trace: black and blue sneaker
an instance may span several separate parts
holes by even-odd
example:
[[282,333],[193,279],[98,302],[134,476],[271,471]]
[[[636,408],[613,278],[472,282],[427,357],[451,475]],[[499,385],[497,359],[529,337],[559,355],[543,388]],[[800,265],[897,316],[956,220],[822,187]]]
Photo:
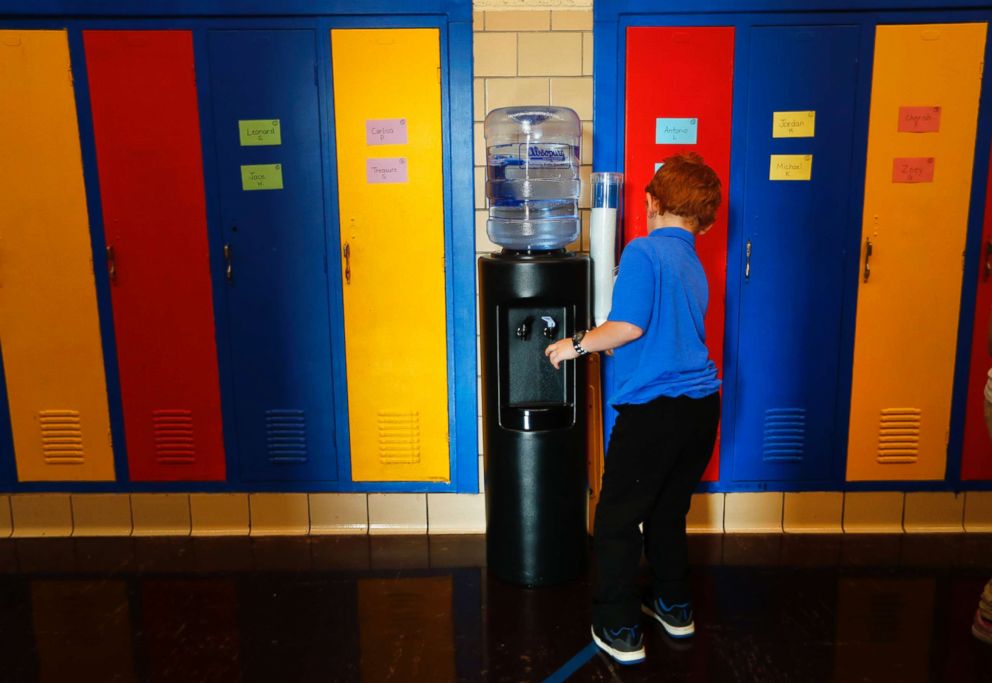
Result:
[[595,644],[620,664],[629,665],[640,663],[645,660],[645,651],[643,643],[643,636],[639,626],[625,627],[614,629],[593,625],[592,634]]
[[651,602],[642,604],[643,613],[656,619],[670,636],[674,638],[688,638],[694,634],[693,611],[690,602],[678,603],[667,605],[662,598],[655,598]]

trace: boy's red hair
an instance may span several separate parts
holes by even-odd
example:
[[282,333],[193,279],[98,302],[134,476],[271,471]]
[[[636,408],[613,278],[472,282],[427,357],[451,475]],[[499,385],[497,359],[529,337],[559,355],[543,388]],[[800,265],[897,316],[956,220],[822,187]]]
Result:
[[711,225],[715,220],[715,216],[722,199],[720,181],[715,171],[703,162],[702,157],[695,153],[690,152],[667,157],[645,189],[647,193],[659,201],[662,212],[668,212],[696,222],[696,227],[701,228]]

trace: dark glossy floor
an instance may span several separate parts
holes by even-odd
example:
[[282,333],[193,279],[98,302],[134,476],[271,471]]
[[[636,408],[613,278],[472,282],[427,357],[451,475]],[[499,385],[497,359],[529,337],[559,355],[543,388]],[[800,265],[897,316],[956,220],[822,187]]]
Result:
[[[384,538],[32,540],[0,540],[0,681],[145,681],[194,683],[202,681],[539,681],[552,674],[588,645],[588,580],[534,591],[513,587],[487,575],[482,537]],[[779,536],[692,537],[698,635],[690,645],[679,645],[649,628],[647,663],[635,668],[617,668],[599,654],[587,660],[569,681],[992,681],[992,648],[975,641],[968,631],[981,588],[992,572],[992,536],[795,537]]]

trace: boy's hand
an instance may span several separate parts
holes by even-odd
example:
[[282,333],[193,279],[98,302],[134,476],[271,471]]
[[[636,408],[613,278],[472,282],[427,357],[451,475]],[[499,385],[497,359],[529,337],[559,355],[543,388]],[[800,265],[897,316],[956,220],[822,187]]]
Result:
[[571,338],[564,338],[548,346],[545,351],[545,354],[549,359],[552,365],[557,369],[562,361],[573,359],[577,357]]

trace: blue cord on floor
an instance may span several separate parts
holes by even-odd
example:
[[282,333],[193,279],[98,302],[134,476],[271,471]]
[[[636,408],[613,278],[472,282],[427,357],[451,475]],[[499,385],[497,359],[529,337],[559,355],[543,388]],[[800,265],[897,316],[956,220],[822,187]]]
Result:
[[544,681],[544,683],[562,683],[589,661],[598,652],[598,647],[594,642],[590,642],[586,647],[581,650],[561,667]]

